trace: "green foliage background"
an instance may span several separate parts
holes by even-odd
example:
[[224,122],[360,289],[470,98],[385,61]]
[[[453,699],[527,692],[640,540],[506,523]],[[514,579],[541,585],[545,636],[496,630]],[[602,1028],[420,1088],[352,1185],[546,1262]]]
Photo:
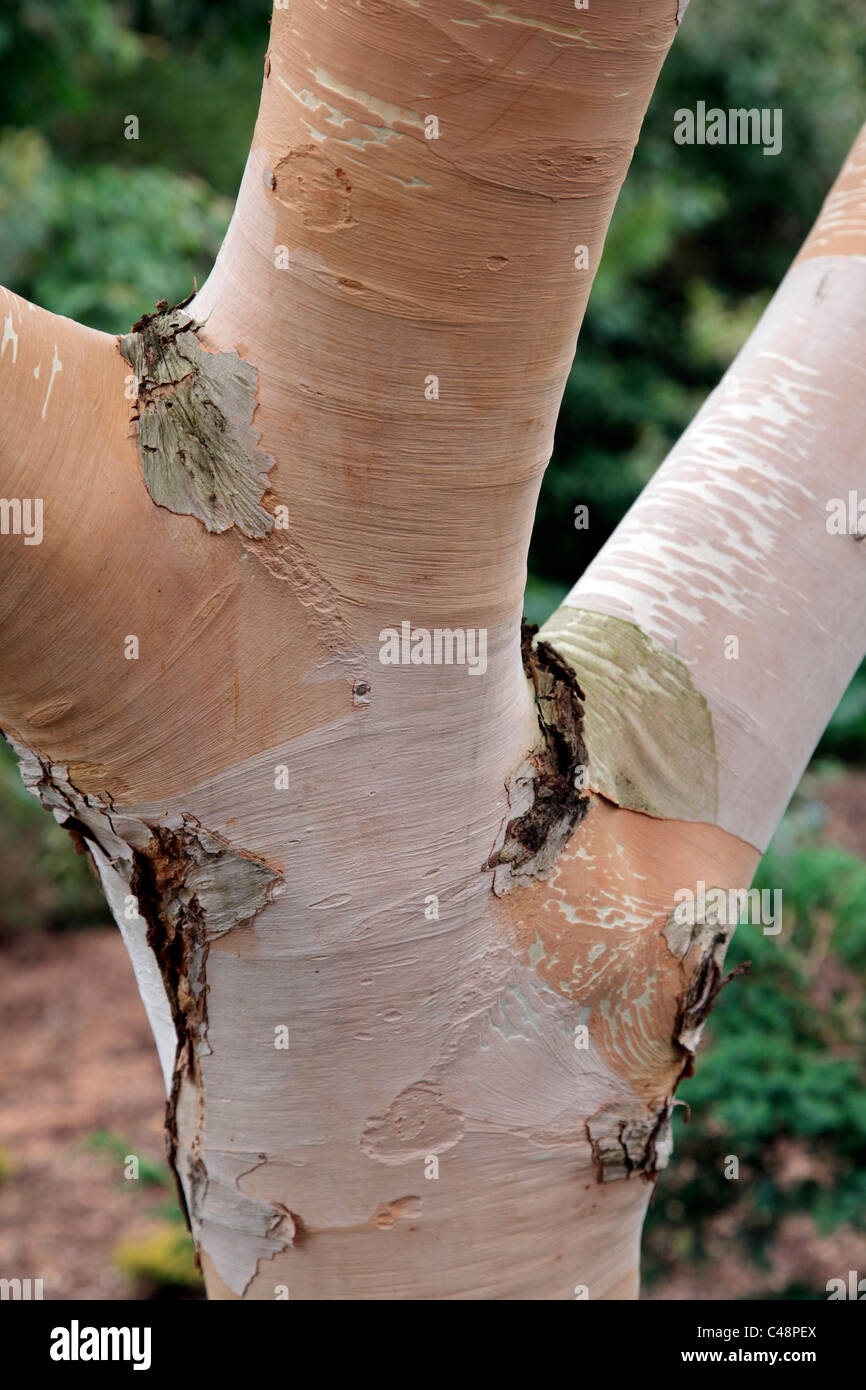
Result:
[[[862,0],[752,0],[736,6],[693,0],[661,78],[608,239],[559,419],[554,456],[542,490],[530,560],[526,611],[543,620],[611,532],[746,339],[811,224],[865,113],[866,45]],[[206,277],[228,221],[255,117],[270,5],[263,0],[8,0],[0,16],[0,282],[42,305],[110,332],[123,331],[158,299],[179,300]],[[866,961],[866,866],[854,856],[819,842],[821,776],[866,759],[866,676],[861,669],[824,737],[806,794],[801,794],[760,869],[760,885],[784,888],[784,946],[752,925],[739,931],[730,959],[752,958],[753,977],[724,991],[697,1075],[681,1091],[694,1110],[689,1126],[678,1123],[677,1162],[661,1183],[646,1239],[648,1281],[712,1261],[714,1218],[735,1206],[738,1253],[745,1262],[771,1262],[773,1243],[789,1215],[804,1212],[820,1231],[866,1226],[866,1110],[862,974]],[[0,763],[0,861],[5,879],[0,932],[69,927],[104,914],[98,891],[54,825],[29,801],[7,759]],[[751,147],[677,147],[672,140],[673,112],[700,99],[710,105],[782,108],[784,147],[775,159]],[[799,1143],[816,1175],[791,1184],[779,1178],[779,1142]],[[740,1154],[745,1175],[736,1184],[722,1178],[723,1156]],[[822,1297],[823,1290],[793,1281],[775,1296]],[[571,521],[578,502],[589,505],[590,529],[576,532]],[[124,139],[124,120],[138,116],[139,140]]]

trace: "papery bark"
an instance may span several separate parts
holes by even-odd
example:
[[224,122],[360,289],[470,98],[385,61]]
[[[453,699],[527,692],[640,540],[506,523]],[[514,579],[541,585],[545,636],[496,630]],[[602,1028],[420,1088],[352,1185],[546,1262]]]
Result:
[[[836,238],[816,320],[820,361],[776,367],[772,355],[816,296],[823,260],[806,261],[650,493],[545,632],[574,675],[572,713],[580,707],[592,803],[550,872],[524,883],[503,852],[515,822],[558,777],[556,717],[542,728],[521,642],[521,599],[534,504],[593,271],[655,79],[678,22],[677,0],[626,1],[575,13],[541,0],[522,10],[463,0],[445,17],[426,6],[298,5],[275,11],[259,119],[234,219],[212,276],[187,308],[206,352],[236,353],[256,371],[256,446],[273,461],[262,505],[291,519],[258,540],[155,505],[144,484],[134,423],[141,396],[115,341],[7,297],[15,349],[0,364],[17,406],[2,422],[7,489],[45,497],[45,543],[30,551],[3,546],[7,636],[0,709],[34,791],[88,843],[129,946],[166,1070],[171,1154],[213,1298],[610,1298],[636,1295],[640,1227],[655,1172],[667,1159],[672,1098],[702,1019],[691,981],[712,1001],[720,953],[702,929],[670,930],[676,891],[694,881],[745,886],[801,764],[856,661],[854,598],[864,559],[817,536],[818,490],[805,474],[781,478],[773,459],[809,427],[802,469],[858,429],[856,314],[845,302],[863,267]],[[402,625],[485,633],[485,665],[382,664],[382,632]],[[578,607],[639,633],[590,659],[564,633]],[[700,468],[699,496],[728,517],[729,534],[712,555],[678,479]],[[774,615],[800,587],[813,605],[777,640]],[[727,605],[735,605],[744,659],[721,664]],[[845,347],[834,385],[828,327],[840,321]],[[822,669],[797,711],[791,691],[811,663]],[[718,448],[717,410],[730,411],[740,433]],[[792,586],[781,534],[795,523],[797,567]],[[838,584],[847,596],[838,623],[820,598]],[[777,729],[789,739],[784,770],[772,772]],[[654,559],[672,526],[677,538],[662,575]],[[653,742],[659,709],[675,742]]]

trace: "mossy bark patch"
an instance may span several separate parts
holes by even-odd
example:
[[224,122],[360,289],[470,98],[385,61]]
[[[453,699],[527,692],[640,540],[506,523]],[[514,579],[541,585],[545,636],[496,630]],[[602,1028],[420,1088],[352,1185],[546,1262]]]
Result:
[[714,823],[717,817],[717,762],[712,719],[706,700],[694,687],[687,667],[675,654],[655,643],[636,626],[618,618],[565,604],[543,625],[539,637],[552,647],[575,673],[584,692],[583,736],[587,751],[589,787],[620,806],[660,817]]
[[133,369],[135,379],[138,450],[146,486],[154,502],[174,512],[196,516],[212,532],[222,532],[234,526],[248,537],[259,539],[270,533],[274,517],[260,505],[274,460],[258,448],[258,434],[251,425],[256,403],[256,371],[234,351],[206,352],[196,338],[201,326],[184,312],[183,303],[170,309],[160,300],[155,314],[145,315],[119,342],[120,352]]

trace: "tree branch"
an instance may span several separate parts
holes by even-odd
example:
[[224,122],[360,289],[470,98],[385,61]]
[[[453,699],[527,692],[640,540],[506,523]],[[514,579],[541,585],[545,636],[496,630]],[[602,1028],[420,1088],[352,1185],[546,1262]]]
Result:
[[[866,650],[866,545],[856,537],[866,512],[863,488],[863,441],[866,430],[866,132],[864,127],[806,243],[745,347],[637,502],[541,633],[595,690],[608,689],[613,668],[619,698],[604,710],[598,729],[587,731],[591,783],[621,805],[717,824],[764,850],[818,739]],[[670,667],[673,656],[680,670],[680,698],[659,712],[649,673]]]

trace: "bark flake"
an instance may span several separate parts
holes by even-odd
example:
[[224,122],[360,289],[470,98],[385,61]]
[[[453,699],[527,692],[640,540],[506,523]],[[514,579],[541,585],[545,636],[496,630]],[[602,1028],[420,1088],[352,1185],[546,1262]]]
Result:
[[706,894],[702,894],[694,903],[680,903],[670,914],[663,933],[670,949],[680,960],[687,982],[680,997],[673,1032],[674,1042],[682,1058],[682,1068],[676,1084],[694,1073],[694,1057],[701,1040],[704,1026],[722,988],[732,979],[749,971],[751,962],[743,962],[723,976],[724,958],[737,923],[719,923],[715,910],[707,907]]
[[604,1107],[588,1119],[586,1127],[598,1180],[602,1182],[629,1178],[635,1173],[647,1180],[654,1180],[657,1173],[667,1165],[672,1152],[672,1137],[671,1118],[674,1101],[668,1100],[655,1112],[648,1108],[635,1109],[627,1103],[616,1101]]
[[584,696],[574,672],[547,642],[533,642],[538,627],[524,622],[522,629],[522,654],[525,673],[533,688],[541,740],[508,784],[510,807],[518,813],[506,822],[502,840],[483,867],[494,870],[494,891],[503,895],[515,880],[524,884],[551,868],[563,846],[589,809],[589,798],[584,790],[586,751],[583,739]]
[[274,517],[261,505],[273,459],[258,447],[258,432],[252,428],[257,379],[255,368],[234,351],[208,352],[201,347],[197,336],[203,326],[183,311],[189,300],[169,309],[165,300],[157,302],[157,313],[144,315],[118,343],[120,352],[133,369],[136,394],[133,417],[144,480],[153,501],[173,512],[196,516],[210,532],[222,532],[234,526],[246,536],[260,540],[272,530]]
[[[24,785],[90,855],[130,954],[158,1047],[168,1021],[142,973],[158,969],[175,1034],[173,1066],[167,1063],[166,1148],[182,1208],[195,1235],[196,1215],[210,1180],[199,1151],[204,1119],[201,1059],[210,1052],[207,1034],[207,959],[212,942],[234,928],[248,924],[274,896],[282,879],[265,861],[237,850],[186,812],[156,826],[116,810],[110,794],[86,794],[72,784],[67,766],[49,761],[7,734],[3,735],[17,756]],[[183,1127],[185,1155],[179,1155],[178,1116],[182,1106],[185,1113]]]

